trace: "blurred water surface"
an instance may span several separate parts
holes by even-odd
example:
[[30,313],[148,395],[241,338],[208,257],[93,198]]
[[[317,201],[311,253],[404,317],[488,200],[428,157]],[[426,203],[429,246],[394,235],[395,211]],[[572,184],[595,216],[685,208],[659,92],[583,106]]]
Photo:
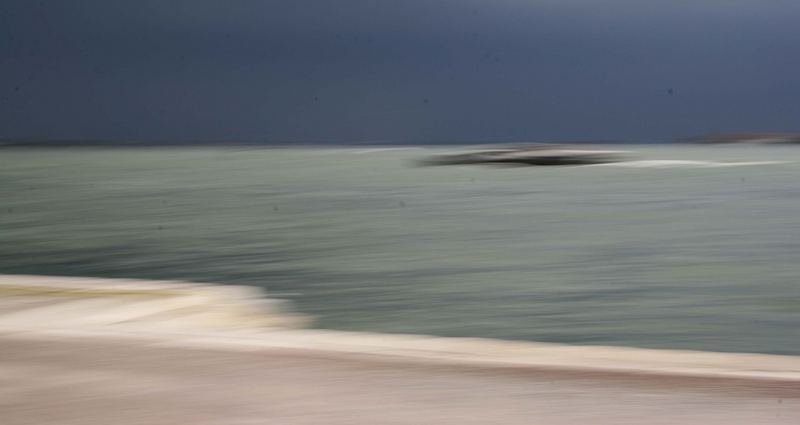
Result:
[[[800,354],[800,147],[636,146],[646,162],[608,166],[539,168],[449,167],[413,167],[412,160],[444,150],[316,149],[44,149],[0,150],[0,272],[7,273],[174,279],[257,285],[296,302],[300,310],[316,315],[321,328],[486,337],[607,345]],[[762,163],[719,166],[725,161]]]

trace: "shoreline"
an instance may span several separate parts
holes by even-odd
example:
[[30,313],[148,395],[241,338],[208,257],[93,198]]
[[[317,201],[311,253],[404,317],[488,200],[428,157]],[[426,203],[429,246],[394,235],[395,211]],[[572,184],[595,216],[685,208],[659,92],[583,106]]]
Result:
[[[636,348],[609,346],[590,346],[478,338],[463,338],[308,329],[309,317],[293,312],[285,302],[266,297],[258,288],[183,282],[17,275],[0,275],[0,337],[42,340],[126,340],[162,346],[203,349],[215,351],[280,353],[343,360],[407,363],[501,370],[630,375],[660,377],[725,379],[784,382],[800,382],[800,356]],[[27,308],[24,303],[38,303],[32,308]]]

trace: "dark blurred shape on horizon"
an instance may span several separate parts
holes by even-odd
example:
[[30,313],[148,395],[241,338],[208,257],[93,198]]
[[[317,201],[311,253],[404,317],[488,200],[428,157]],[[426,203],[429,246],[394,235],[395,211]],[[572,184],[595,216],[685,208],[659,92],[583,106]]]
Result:
[[418,164],[434,166],[439,165],[472,165],[476,164],[514,166],[554,166],[604,164],[629,160],[628,152],[618,151],[577,149],[570,146],[565,146],[542,144],[530,144],[503,147],[499,146],[490,150],[485,150],[443,155],[438,155],[421,160]]
[[96,140],[115,141],[271,142],[301,141],[306,143],[462,141],[466,143],[584,140],[664,141],[721,131],[798,131],[800,56],[796,54],[796,24],[800,17],[800,3],[795,1],[701,0],[693,2],[617,0],[597,1],[440,0],[372,1],[276,0],[272,1],[146,0],[134,2],[86,0],[80,2],[5,0],[0,7],[0,139]]

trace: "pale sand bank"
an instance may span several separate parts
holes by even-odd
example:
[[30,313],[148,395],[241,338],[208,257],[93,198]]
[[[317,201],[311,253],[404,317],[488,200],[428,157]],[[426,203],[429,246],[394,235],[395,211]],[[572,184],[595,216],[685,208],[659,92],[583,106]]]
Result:
[[593,346],[582,346],[475,338],[452,338],[298,329],[309,322],[307,317],[291,311],[286,304],[266,298],[257,288],[177,282],[111,279],[0,275],[0,332],[29,338],[123,338],[174,347],[190,347],[227,351],[280,352],[298,352],[330,358],[371,360],[518,369],[611,372],[669,376],[708,377],[800,382],[800,357],[737,353],[723,353]]
[[171,282],[18,276],[0,276],[0,422],[4,425],[244,425],[267,424],[297,425],[504,424],[514,425],[621,424],[800,424],[800,357],[575,346],[497,340],[378,334],[297,329],[306,319],[251,288]]
[[290,351],[268,350],[239,351],[235,350],[174,347],[124,338],[27,338],[14,335],[0,335],[0,418],[3,425],[257,425],[266,424],[297,425],[401,425],[414,424],[471,425],[497,424],[510,425],[623,425],[686,424],[709,425],[794,425],[800,422],[800,386],[795,382],[677,377],[654,377],[619,374],[553,371],[537,369],[519,370],[394,362],[379,357],[372,361],[327,358]]

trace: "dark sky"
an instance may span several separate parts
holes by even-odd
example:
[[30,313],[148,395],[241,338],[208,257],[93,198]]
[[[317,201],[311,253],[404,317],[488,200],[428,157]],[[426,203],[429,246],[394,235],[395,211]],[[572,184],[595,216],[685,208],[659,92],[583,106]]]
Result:
[[88,0],[70,1],[0,0],[0,137],[95,138],[158,140],[387,141],[486,140],[523,141],[586,139],[658,140],[721,131],[799,131],[800,119],[800,1],[792,0],[247,0]]

